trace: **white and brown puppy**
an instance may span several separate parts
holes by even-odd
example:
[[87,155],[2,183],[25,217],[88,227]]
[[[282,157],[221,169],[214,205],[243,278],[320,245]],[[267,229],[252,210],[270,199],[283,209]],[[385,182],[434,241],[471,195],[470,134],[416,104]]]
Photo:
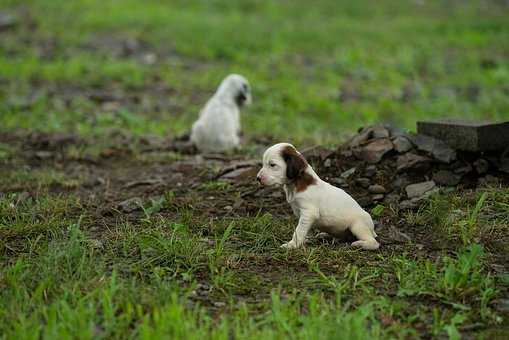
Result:
[[251,103],[251,94],[249,82],[242,76],[237,74],[231,74],[223,80],[215,93],[209,100],[200,112],[198,120],[193,124],[190,138],[192,143],[202,152],[223,152],[231,150],[240,146],[240,139],[239,135],[241,131],[240,116],[240,108]]
[[291,240],[281,246],[287,248],[297,248],[304,245],[309,230],[314,226],[318,227],[320,231],[325,232],[333,236],[342,236],[348,229],[358,240],[351,244],[369,250],[379,249],[379,243],[375,240],[376,234],[371,216],[346,192],[323,181],[319,177],[301,154],[289,143],[280,143],[274,145],[266,150],[263,156],[263,166],[256,177],[261,184],[269,186],[282,185],[287,199],[299,221]]

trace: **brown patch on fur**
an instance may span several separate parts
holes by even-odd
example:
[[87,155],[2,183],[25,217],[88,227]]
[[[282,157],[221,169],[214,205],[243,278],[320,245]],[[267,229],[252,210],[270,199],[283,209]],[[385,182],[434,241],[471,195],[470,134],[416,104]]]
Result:
[[296,188],[297,192],[301,192],[305,190],[308,186],[316,183],[315,179],[312,176],[305,172],[306,167],[307,168],[308,164],[304,157],[294,148],[290,146],[287,146],[282,150],[281,155],[286,163],[287,167],[286,171],[286,175],[289,180],[293,182]]

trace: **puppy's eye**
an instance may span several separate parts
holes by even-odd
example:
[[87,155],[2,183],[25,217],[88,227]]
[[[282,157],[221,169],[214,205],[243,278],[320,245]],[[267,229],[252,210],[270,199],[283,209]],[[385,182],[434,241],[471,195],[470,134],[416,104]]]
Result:
[[275,163],[269,163],[269,167],[273,168],[277,165]]

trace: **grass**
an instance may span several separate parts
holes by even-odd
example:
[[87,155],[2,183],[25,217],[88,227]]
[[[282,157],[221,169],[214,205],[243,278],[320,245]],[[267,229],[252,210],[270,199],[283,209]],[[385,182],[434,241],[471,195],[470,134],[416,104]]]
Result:
[[[19,18],[14,27],[0,32],[0,208],[0,339],[71,338],[200,338],[335,339],[507,337],[509,318],[500,305],[508,300],[509,190],[498,187],[436,194],[416,212],[404,212],[379,204],[369,212],[385,226],[395,226],[410,237],[409,243],[384,243],[378,252],[363,252],[344,243],[312,240],[306,248],[290,251],[278,247],[291,237],[296,221],[282,196],[260,195],[238,184],[212,180],[221,163],[201,160],[199,170],[185,168],[197,159],[164,149],[164,138],[186,132],[202,106],[226,74],[236,71],[247,76],[253,86],[254,104],[241,115],[247,142],[242,155],[260,157],[256,139],[287,140],[301,146],[307,144],[337,144],[364,123],[389,122],[413,130],[416,120],[450,116],[480,119],[508,120],[509,28],[506,18],[507,5],[496,2],[417,2],[257,1],[97,1],[30,0],[23,3],[9,0],[1,2],[0,9]],[[60,146],[39,157],[29,142],[37,138],[37,132],[76,134],[83,142]],[[117,203],[137,196],[142,203],[127,213]],[[161,177],[160,185],[132,182]]]
[[[8,0],[1,6],[21,16],[27,10],[31,20],[23,21],[4,38],[6,47],[0,70],[7,85],[2,92],[1,125],[4,129],[23,128],[51,131],[67,130],[100,137],[115,127],[139,134],[174,134],[187,130],[207,98],[226,74],[236,72],[245,74],[253,84],[254,104],[242,117],[249,137],[269,130],[277,138],[300,142],[307,140],[336,143],[338,133],[351,133],[360,125],[381,121],[396,122],[403,127],[413,129],[417,120],[448,116],[501,120],[506,119],[509,106],[505,85],[509,79],[509,65],[506,57],[508,32],[503,8],[494,2],[465,4],[388,2],[351,4],[322,0],[310,6],[305,2],[244,1],[234,6],[221,1],[170,2],[150,1],[141,5],[135,1],[122,2],[122,6],[110,1],[67,2],[31,0],[23,9]],[[113,98],[100,106],[90,92],[104,93]],[[142,62],[145,54],[156,55],[155,63]],[[125,50],[126,41],[134,41],[134,48]]]

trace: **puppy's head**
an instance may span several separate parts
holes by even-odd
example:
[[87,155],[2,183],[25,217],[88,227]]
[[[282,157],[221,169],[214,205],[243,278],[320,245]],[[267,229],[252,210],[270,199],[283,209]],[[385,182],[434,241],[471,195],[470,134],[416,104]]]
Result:
[[258,173],[257,178],[260,183],[267,186],[288,184],[293,183],[297,184],[302,183],[302,179],[306,177],[305,171],[308,166],[307,162],[301,154],[296,150],[294,146],[288,143],[280,143],[272,146],[266,150],[263,156],[263,167]]
[[230,74],[223,80],[218,90],[219,94],[226,96],[232,99],[236,104],[239,107],[250,105],[252,101],[251,91],[249,83],[246,78],[240,75],[236,74]]

